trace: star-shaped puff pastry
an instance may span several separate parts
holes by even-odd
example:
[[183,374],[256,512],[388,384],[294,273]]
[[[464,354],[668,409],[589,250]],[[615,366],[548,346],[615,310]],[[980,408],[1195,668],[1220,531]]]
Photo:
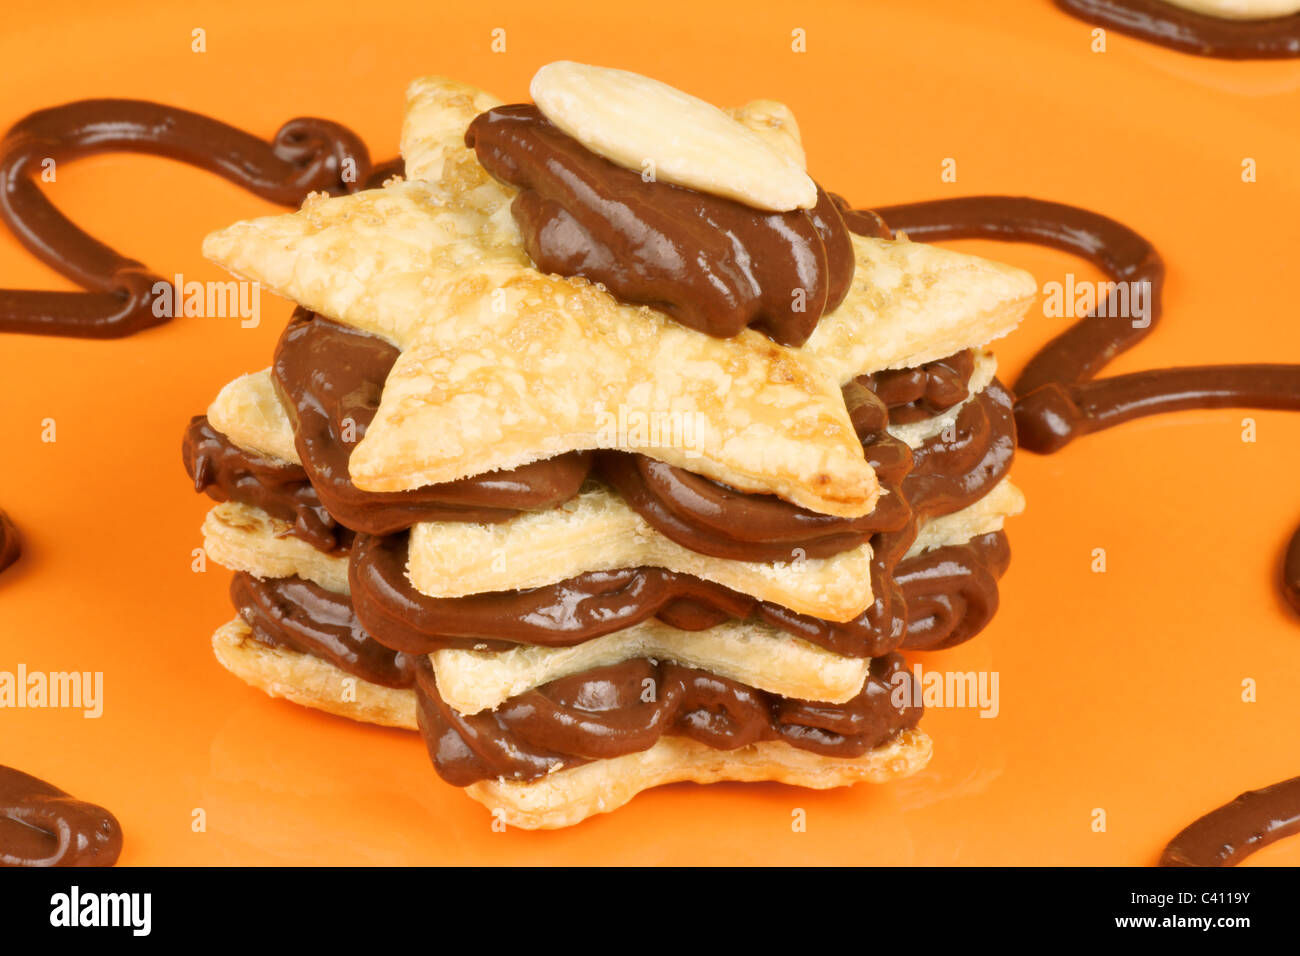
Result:
[[[462,140],[467,124],[497,101],[478,90],[443,78],[426,78],[411,85],[402,143],[408,179],[344,197],[311,196],[297,213],[242,222],[208,236],[203,253],[234,273],[250,278],[316,312],[393,341],[402,351],[387,380],[378,413],[349,460],[352,479],[362,490],[395,491],[435,484],[588,448],[629,448],[748,492],[771,493],[821,513],[855,517],[873,510],[880,488],[850,423],[839,385],[864,372],[919,364],[1010,332],[1037,289],[1023,271],[925,245],[854,237],[857,272],[846,300],[800,349],[781,346],[752,330],[721,340],[680,325],[650,307],[625,305],[589,281],[541,274],[529,261],[509,209],[515,190],[490,178]],[[802,153],[792,117],[778,104],[763,102],[732,113],[778,145]],[[609,424],[650,419],[674,425],[630,436]]]

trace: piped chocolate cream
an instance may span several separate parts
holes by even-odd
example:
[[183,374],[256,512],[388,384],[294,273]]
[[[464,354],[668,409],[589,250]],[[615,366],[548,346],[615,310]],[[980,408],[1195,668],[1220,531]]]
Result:
[[1010,561],[1009,543],[1005,532],[999,531],[977,537],[963,544],[945,546],[922,553],[901,563],[895,573],[895,581],[905,595],[906,635],[900,646],[908,650],[941,650],[961,644],[975,636],[991,621],[999,606],[998,579],[1005,573]]
[[374,683],[394,687],[410,686],[411,678],[409,658],[378,643],[362,628],[355,615],[348,597],[297,577],[260,579],[243,572],[236,572],[229,589],[232,603],[256,640],[270,647],[281,647],[328,661],[348,673]]
[[346,553],[353,537],[346,528],[341,528],[324,506],[301,466],[236,446],[213,428],[205,416],[194,416],[187,427],[182,447],[184,465],[198,492],[205,492],[216,501],[234,501],[259,508],[276,518],[293,523],[293,535],[326,553]]
[[1059,8],[1083,20],[1186,53],[1229,59],[1279,59],[1300,57],[1300,14],[1256,19],[1217,17],[1159,0],[1054,0]]
[[529,255],[542,272],[583,277],[602,285],[623,302],[653,306],[692,328],[719,337],[732,337],[749,325],[784,345],[800,345],[811,335],[820,317],[842,303],[852,279],[855,253],[836,204],[823,190],[814,209],[774,213],[755,209],[732,200],[669,184],[617,165],[592,152],[550,122],[535,105],[521,104],[496,107],[472,121],[464,138],[490,175],[521,190],[510,207]]
[[535,780],[557,770],[648,749],[663,735],[684,736],[719,750],[731,750],[762,741],[778,741],[825,756],[847,758],[861,756],[919,722],[923,709],[894,702],[911,699],[911,693],[894,695],[895,687],[910,680],[899,655],[876,658],[861,692],[846,704],[831,704],[778,697],[707,672],[667,662],[632,660],[560,679],[514,697],[495,710],[470,716],[459,713],[442,701],[427,657],[416,668],[417,718],[438,774],[453,785],[466,786],[484,779]]
[[361,491],[351,481],[347,464],[353,448],[362,440],[377,411],[385,381],[400,351],[383,339],[316,316],[300,307],[277,343],[273,367],[274,380],[294,424],[295,443],[306,473],[329,513],[353,530],[379,534],[402,530],[419,521],[501,522],[527,510],[541,510],[562,503],[576,494],[589,472],[590,454],[574,453],[526,465],[507,472],[494,472],[404,492],[382,493]]
[[358,536],[349,566],[351,599],[366,630],[384,645],[413,654],[449,648],[504,651],[521,644],[554,647],[571,646],[628,628],[654,617],[682,630],[701,630],[733,619],[761,621],[841,655],[858,657],[875,656],[893,649],[902,638],[901,628],[882,627],[877,617],[888,612],[889,577],[872,578],[885,609],[873,614],[873,607],[848,623],[826,621],[736,592],[717,584],[661,568],[641,567],[588,572],[545,587],[503,592],[488,592],[453,598],[432,598],[413,589],[406,575],[407,547],[405,536]]
[[77,799],[49,783],[10,767],[0,765],[0,866],[52,867],[57,866],[110,866],[118,859],[122,846],[122,830],[116,818],[106,809]]
[[4,510],[0,508],[0,573],[16,562],[21,555],[22,548],[21,537],[16,527],[9,516]]
[[883,371],[858,377],[857,381],[874,394],[889,408],[889,422],[896,425],[913,423],[934,417],[961,403],[968,397],[968,384],[974,369],[974,351],[966,350],[918,367]]

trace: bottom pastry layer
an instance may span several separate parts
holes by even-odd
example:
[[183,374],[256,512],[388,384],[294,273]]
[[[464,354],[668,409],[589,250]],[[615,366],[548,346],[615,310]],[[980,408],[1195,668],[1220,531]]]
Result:
[[250,628],[242,619],[236,618],[220,627],[213,635],[212,642],[214,653],[219,663],[237,677],[271,696],[354,720],[411,730],[417,730],[415,694],[412,689],[383,686],[350,674],[325,659],[284,647],[270,646],[255,639]]
[[[508,825],[524,829],[558,829],[623,806],[644,790],[673,783],[775,782],[812,789],[828,789],[862,782],[881,783],[911,775],[929,763],[933,741],[920,730],[908,729],[864,755],[853,758],[829,757],[798,749],[780,741],[759,742],[731,751],[717,750],[683,737],[663,737],[647,750],[564,769],[533,782],[481,781],[463,789]],[[211,639],[216,657],[227,670],[270,695],[347,718],[411,730],[417,729],[415,693],[411,690],[387,687],[356,678],[323,659],[284,648],[267,646],[254,639],[248,626],[237,618],[218,629]]]
[[523,829],[550,829],[566,827],[622,807],[644,790],[673,783],[774,782],[812,789],[829,789],[863,782],[882,783],[908,776],[925,767],[932,754],[932,741],[925,733],[911,728],[858,758],[834,758],[803,751],[779,741],[758,742],[730,752],[717,750],[683,737],[663,737],[647,750],[560,771],[534,782],[482,781],[465,788],[468,795],[490,809],[503,823]]

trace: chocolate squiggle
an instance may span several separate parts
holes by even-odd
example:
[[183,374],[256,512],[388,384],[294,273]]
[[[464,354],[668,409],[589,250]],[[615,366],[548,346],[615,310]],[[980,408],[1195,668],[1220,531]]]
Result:
[[154,312],[154,284],[164,280],[138,261],[115,252],[77,227],[46,198],[37,183],[47,161],[64,162],[103,152],[140,152],[171,158],[214,173],[266,199],[284,205],[298,205],[310,191],[350,192],[368,185],[373,174],[390,175],[398,168],[391,162],[372,172],[368,149],[354,133],[339,124],[311,117],[287,121],[268,142],[214,119],[179,108],[139,100],[101,99],[79,101],[32,113],[12,127],[0,145],[0,216],[27,250],[87,291],[0,290],[0,331],[94,338],[122,337],[168,321],[169,315]]
[[1023,396],[1016,405],[1021,445],[1042,454],[1057,451],[1077,437],[1145,416],[1182,410],[1228,408],[1300,410],[1300,365],[1244,364],[1173,368],[1144,371],[1079,384],[1049,383]]
[[10,767],[0,765],[0,867],[110,866],[118,859],[122,846],[122,830],[116,818],[104,808],[78,800],[44,781]]
[[1300,776],[1261,789],[1242,793],[1232,801],[1200,818],[1182,830],[1165,848],[1159,862],[1159,866],[1188,866],[1205,867],[1232,866],[1263,847],[1286,837],[1300,834]]
[[[1162,312],[1163,263],[1152,244],[1130,228],[1107,217],[1064,204],[1020,197],[982,196],[885,207],[879,211],[893,227],[920,241],[979,238],[1039,243],[1081,256],[1098,265],[1114,282],[1147,283],[1149,312],[1138,320],[1126,316],[1119,288],[1109,293],[1104,310],[1096,309],[1050,341],[1032,358],[1015,386],[1017,427],[1020,445],[1042,454],[1057,451],[1074,437],[1147,415],[1176,410],[1232,407],[1300,409],[1300,365],[1262,365],[1210,366],[1155,370],[1091,381],[1109,361],[1150,334]],[[1284,563],[1283,588],[1289,599],[1300,576],[1300,561]]]
[[1060,9],[1085,21],[1187,53],[1229,59],[1280,59],[1300,57],[1300,14],[1260,19],[1235,19],[1215,17],[1158,0],[1054,0]]
[[939,650],[955,646],[970,639],[991,621],[999,606],[998,580],[1009,566],[1010,551],[1006,533],[999,531],[981,536],[959,545],[943,546],[901,562],[894,577],[906,597],[907,621],[906,636],[900,647],[909,650]]
[[4,510],[0,508],[0,571],[3,571],[16,562],[21,555],[21,538],[17,529],[9,516]]
[[1054,248],[1086,258],[1116,282],[1145,283],[1150,290],[1150,314],[1138,324],[1123,314],[1118,295],[1108,297],[1105,316],[1095,310],[1055,337],[1030,360],[1013,389],[1021,397],[1043,385],[1056,382],[1074,383],[1092,379],[1113,358],[1137,344],[1153,331],[1161,315],[1164,263],[1152,244],[1134,230],[1106,216],[1066,204],[1023,197],[997,196],[972,196],[882,207],[879,211],[895,229],[905,231],[913,241],[928,242],[970,238],[1032,243]]

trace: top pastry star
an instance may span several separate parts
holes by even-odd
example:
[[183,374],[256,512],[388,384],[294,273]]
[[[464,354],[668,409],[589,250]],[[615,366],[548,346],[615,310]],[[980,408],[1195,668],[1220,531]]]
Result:
[[[516,190],[489,177],[463,139],[467,124],[496,101],[482,92],[443,78],[425,78],[411,85],[401,146],[409,178],[344,197],[311,196],[298,212],[238,223],[205,239],[205,256],[321,314],[392,341],[402,352],[387,381],[376,417],[349,460],[352,479],[362,490],[393,491],[446,482],[582,449],[632,447],[606,423],[621,411],[687,416],[701,424],[689,449],[665,440],[633,449],[747,492],[770,493],[821,513],[854,517],[872,512],[880,489],[849,420],[839,386],[858,375],[888,367],[914,366],[1011,331],[1035,292],[1035,282],[1021,270],[921,244],[853,236],[855,274],[847,296],[800,348],[783,346],[750,329],[719,339],[685,326],[653,308],[622,303],[597,283],[545,274],[532,265],[509,209]],[[762,103],[733,112],[734,117],[803,165],[796,126],[780,104]]]

